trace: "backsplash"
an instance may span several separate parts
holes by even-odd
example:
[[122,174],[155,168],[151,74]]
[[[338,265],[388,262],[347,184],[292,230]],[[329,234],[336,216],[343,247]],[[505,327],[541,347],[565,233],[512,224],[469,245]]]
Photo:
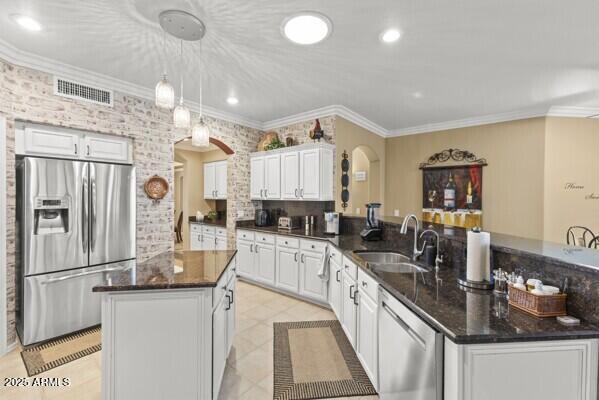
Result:
[[324,227],[324,212],[334,211],[335,207],[335,202],[333,201],[316,202],[302,201],[289,201],[270,200],[266,201],[262,201],[261,207],[258,201],[256,207],[258,210],[259,208],[269,210],[278,209],[282,210],[281,215],[288,216],[305,216],[307,215],[316,216],[316,221],[317,227],[322,228]]

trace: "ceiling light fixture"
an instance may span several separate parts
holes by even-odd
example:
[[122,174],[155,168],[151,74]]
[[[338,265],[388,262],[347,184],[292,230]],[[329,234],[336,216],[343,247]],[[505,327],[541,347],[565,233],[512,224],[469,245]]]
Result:
[[332,23],[330,19],[321,13],[308,11],[292,15],[284,20],[281,27],[281,31],[284,37],[294,43],[302,45],[310,45],[318,43],[330,36],[332,29]]
[[226,100],[229,105],[236,105],[240,102],[239,101],[236,97],[230,96],[232,97],[228,97],[227,100]]
[[401,33],[396,29],[389,29],[385,31],[380,35],[381,42],[382,41],[385,43],[392,43],[398,41],[401,35]]
[[183,63],[183,42],[181,39],[180,64],[180,88],[181,92],[179,105],[174,109],[173,118],[175,128],[190,129],[190,112],[188,108],[184,105],[183,90],[183,73],[182,69]]
[[201,62],[202,48],[202,44],[200,40],[200,54],[199,58],[200,62],[199,72],[200,92],[200,118],[198,123],[194,124],[192,131],[192,145],[198,147],[208,147],[210,138],[210,132],[208,127],[203,118],[202,99],[202,69]]
[[37,32],[42,30],[41,24],[31,17],[19,14],[11,14],[11,19],[24,29],[34,32]]
[[422,92],[418,91],[414,92],[413,91],[412,95],[414,98],[419,99],[423,97],[423,96]]
[[[167,79],[166,64],[166,60],[164,63],[164,71],[162,79],[158,82],[155,88],[155,103],[157,107],[162,108],[169,109],[173,109],[175,100],[175,91],[173,87]],[[166,34],[164,31],[163,36],[163,46],[166,54]]]

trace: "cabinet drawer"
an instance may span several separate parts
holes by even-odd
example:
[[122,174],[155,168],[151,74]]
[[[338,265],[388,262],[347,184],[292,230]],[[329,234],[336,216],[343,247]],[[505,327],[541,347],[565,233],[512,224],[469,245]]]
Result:
[[329,245],[330,257],[339,265],[341,265],[343,261],[343,257],[341,251],[335,247],[331,245]]
[[355,280],[357,279],[357,271],[358,269],[356,265],[346,257],[343,257],[343,269],[348,275],[350,277]]
[[256,244],[275,244],[275,235],[266,234],[260,233],[258,233],[257,232],[255,242],[256,240]]
[[237,233],[237,238],[243,240],[250,241],[254,241],[255,236],[254,232],[250,231],[238,230]]
[[302,250],[306,250],[316,252],[323,253],[326,246],[327,246],[327,242],[323,241],[305,240],[300,240],[300,247]]
[[299,239],[286,236],[277,236],[277,246],[292,248],[296,249],[299,248]]
[[210,226],[204,225],[202,227],[202,232],[206,234],[215,235],[216,231],[216,230],[214,226]]
[[225,228],[216,228],[216,236],[226,237],[227,235],[227,229]]
[[202,224],[192,223],[190,229],[192,233],[201,233],[202,229]]
[[376,302],[377,300],[378,286],[377,282],[364,271],[358,267],[358,277],[357,284],[359,291],[367,294],[370,298]]

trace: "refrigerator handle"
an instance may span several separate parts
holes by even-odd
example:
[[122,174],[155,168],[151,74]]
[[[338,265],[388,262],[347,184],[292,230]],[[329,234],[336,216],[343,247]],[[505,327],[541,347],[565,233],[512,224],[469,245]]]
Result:
[[96,217],[97,203],[96,180],[96,171],[94,163],[90,163],[90,203],[91,207],[90,230],[90,252],[95,249],[96,237]]
[[87,253],[88,247],[88,237],[89,231],[88,226],[89,212],[88,208],[89,202],[88,173],[89,164],[85,163],[83,167],[82,174],[83,181],[82,184],[82,219],[81,223],[82,239],[82,244],[83,254]]

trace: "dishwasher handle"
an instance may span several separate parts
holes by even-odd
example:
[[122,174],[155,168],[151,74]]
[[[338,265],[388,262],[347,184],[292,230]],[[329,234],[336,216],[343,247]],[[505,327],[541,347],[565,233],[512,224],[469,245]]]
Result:
[[382,304],[383,309],[390,315],[407,334],[417,343],[424,349],[426,349],[426,343],[408,324],[383,301]]

